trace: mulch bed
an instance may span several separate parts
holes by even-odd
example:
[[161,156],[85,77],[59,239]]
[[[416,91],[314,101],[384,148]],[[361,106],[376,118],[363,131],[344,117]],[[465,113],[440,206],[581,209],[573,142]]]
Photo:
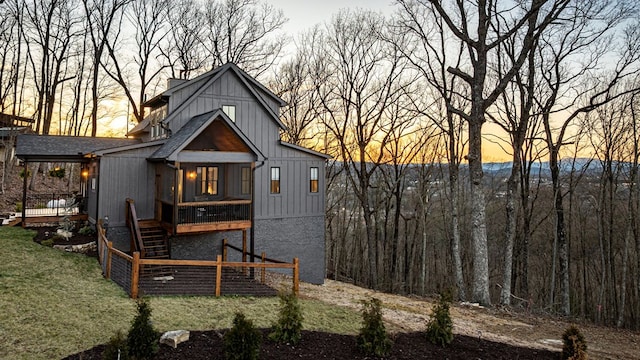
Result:
[[[27,228],[38,232],[34,237],[34,242],[40,243],[44,240],[50,239],[54,239],[53,245],[80,245],[88,243],[97,241],[97,235],[84,235],[80,234],[76,231],[73,231],[73,236],[66,240],[63,238],[57,238],[55,237],[58,226],[40,226],[36,227],[31,227]],[[97,258],[97,251],[91,251],[85,255]]]
[[[459,360],[480,359],[486,360],[493,359],[507,360],[518,359],[550,359],[557,360],[561,354],[552,351],[518,347],[509,345],[461,335],[456,335],[451,345],[447,347],[436,346],[426,341],[424,333],[398,333],[393,337],[394,342],[391,353],[386,359],[440,359]],[[311,331],[302,331],[302,341],[296,346],[290,346],[276,343],[266,338],[270,330],[262,329],[263,337],[259,359],[269,360],[294,359],[375,359],[361,353],[356,345],[356,337],[351,335],[343,335]],[[176,349],[166,345],[160,345],[160,350],[153,359],[161,360],[178,359],[224,359],[222,348],[222,331],[191,331],[189,341],[178,345]],[[105,346],[101,345],[66,358],[70,360],[84,360],[101,359]]]

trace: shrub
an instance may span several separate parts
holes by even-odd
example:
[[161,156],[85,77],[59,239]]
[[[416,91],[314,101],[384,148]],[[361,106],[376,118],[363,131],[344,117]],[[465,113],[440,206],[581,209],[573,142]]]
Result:
[[301,310],[297,297],[294,292],[283,292],[279,293],[280,303],[279,317],[277,323],[273,325],[273,331],[269,336],[272,340],[283,343],[296,344],[301,340],[301,333],[303,316]]
[[54,239],[46,239],[41,241],[41,245],[51,247],[53,247],[54,241]]
[[390,352],[392,343],[388,336],[382,319],[381,302],[379,299],[373,298],[369,301],[363,301],[362,313],[363,321],[363,325],[357,338],[357,344],[359,348],[369,355],[373,355],[381,357],[386,355]]
[[565,330],[562,336],[563,341],[562,360],[585,360],[588,358],[587,353],[587,347],[585,339],[583,335],[576,326],[571,326]]
[[[25,169],[24,168],[19,172],[19,176],[22,180],[24,178],[25,174]],[[27,177],[30,177],[31,175],[31,171],[29,170],[27,170]]]
[[78,234],[85,236],[89,236],[95,234],[95,231],[93,227],[89,225],[87,225],[78,230]]
[[145,300],[142,299],[137,302],[137,309],[138,313],[134,319],[131,327],[127,336],[127,345],[129,354],[132,358],[137,360],[150,359],[157,352],[159,347],[158,342],[160,334],[154,329],[150,321],[151,313],[151,309]]
[[445,346],[449,344],[453,341],[453,334],[452,330],[453,326],[449,310],[451,299],[451,295],[448,293],[442,293],[438,301],[433,307],[431,317],[427,325],[426,335],[428,340],[432,343],[438,345]]
[[51,177],[64,178],[65,174],[65,168],[61,168],[57,167],[56,168],[49,170],[49,176]]
[[16,212],[22,212],[23,205],[22,202],[16,202],[15,206]]
[[111,337],[109,341],[106,345],[106,347],[102,355],[102,359],[107,360],[125,360],[129,359],[128,352],[127,343],[127,339],[125,335],[121,331],[117,331],[115,335]]
[[235,315],[233,322],[233,326],[230,330],[226,332],[223,338],[223,349],[226,360],[251,360],[258,359],[261,340],[261,334],[254,326],[252,321],[245,318],[244,314],[237,312]]

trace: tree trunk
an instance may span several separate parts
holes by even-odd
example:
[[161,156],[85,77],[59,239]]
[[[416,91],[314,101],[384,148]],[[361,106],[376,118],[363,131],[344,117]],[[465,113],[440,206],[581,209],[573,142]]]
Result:
[[480,119],[469,123],[469,157],[471,208],[471,234],[473,245],[474,254],[473,259],[473,279],[472,300],[486,306],[491,305],[489,290],[489,274],[485,206],[481,149],[481,130],[484,117],[481,109],[476,109],[478,106],[474,104],[475,115],[471,118]]
[[517,222],[516,205],[518,193],[518,178],[520,170],[520,166],[519,149],[514,149],[514,153],[511,173],[507,183],[507,195],[505,211],[506,213],[505,238],[505,248],[503,268],[503,282],[501,292],[501,304],[506,306],[510,305],[513,264],[513,252],[517,228]]

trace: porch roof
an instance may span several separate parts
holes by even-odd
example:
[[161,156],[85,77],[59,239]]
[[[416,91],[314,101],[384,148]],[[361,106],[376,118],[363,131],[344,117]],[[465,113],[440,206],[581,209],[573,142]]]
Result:
[[85,137],[42,135],[22,134],[17,136],[16,155],[19,159],[26,161],[39,161],[46,162],[50,161],[65,162],[80,162],[87,161],[86,155],[90,154],[96,151],[141,143],[138,139],[96,137]]
[[[257,148],[236,126],[220,108],[219,109],[199,115],[192,118],[178,131],[174,134],[155,152],[149,158],[149,160],[156,161],[164,160],[173,161],[177,161],[180,152],[186,148],[191,142],[211,124],[214,120],[218,119],[230,128],[235,134],[249,149],[255,157],[255,160],[260,161],[264,160],[264,156]],[[228,153],[226,152],[218,152],[221,153]]]

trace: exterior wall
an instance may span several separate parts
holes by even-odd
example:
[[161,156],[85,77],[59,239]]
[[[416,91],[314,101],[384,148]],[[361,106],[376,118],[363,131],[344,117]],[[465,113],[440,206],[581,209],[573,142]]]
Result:
[[[269,113],[251,93],[233,71],[227,71],[202,92],[195,100],[179,113],[175,114],[175,118],[169,124],[174,133],[193,117],[220,108],[224,105],[232,105],[236,107],[236,124],[245,135],[266,155],[277,151],[279,136],[279,126]],[[197,83],[173,93],[170,99],[170,109],[176,109],[185,97],[180,94],[184,92],[192,94],[198,85]]]
[[170,243],[171,259],[210,260],[214,261],[217,259],[217,255],[222,254],[222,241],[223,237],[219,234],[215,233],[207,233],[209,234],[204,234],[184,236],[177,236],[170,239]]
[[[295,217],[260,220],[255,220],[255,252],[258,256],[264,251],[269,258],[290,262],[296,257],[300,259],[300,280],[316,284],[323,284],[325,274],[324,216]],[[171,241],[171,258],[178,259],[216,260],[216,256],[221,253],[222,240],[226,238],[233,246],[242,247],[242,233],[239,231],[215,233],[174,237]],[[241,255],[234,250],[228,252],[228,261],[241,261]],[[250,230],[247,234],[247,247],[250,247]]]
[[261,220],[255,220],[255,250],[257,255],[263,252],[270,258],[291,262],[294,257],[298,257],[300,262],[300,280],[316,284],[322,284],[325,276],[325,252],[324,229],[324,216],[298,218],[294,217],[275,219]]
[[[256,169],[255,180],[255,215],[257,219],[262,219],[284,217],[313,216],[324,216],[325,206],[325,160],[308,154],[306,157],[269,159],[260,167]],[[271,167],[280,167],[280,194],[270,194]],[[310,167],[317,167],[319,171],[319,191],[315,193],[310,192]]]
[[104,155],[100,160],[100,173],[98,194],[99,206],[97,218],[103,218],[108,215],[111,227],[126,226],[125,202],[126,198],[132,198],[135,202],[138,218],[145,219],[154,217],[155,175],[155,166],[146,160],[158,147],[151,147]]

